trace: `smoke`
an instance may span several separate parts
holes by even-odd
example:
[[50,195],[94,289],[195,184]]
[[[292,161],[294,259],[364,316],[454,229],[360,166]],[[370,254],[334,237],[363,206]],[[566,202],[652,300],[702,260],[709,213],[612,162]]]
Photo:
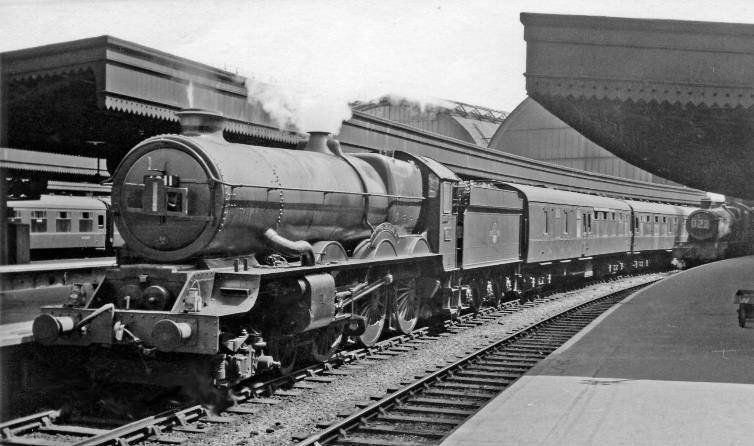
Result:
[[338,135],[343,122],[352,117],[351,104],[365,105],[372,104],[384,104],[408,106],[415,110],[417,114],[435,113],[443,109],[451,109],[456,106],[452,102],[427,96],[423,97],[415,95],[411,97],[399,94],[387,94],[370,97],[362,92],[344,90],[337,90],[320,85],[316,86],[277,81],[277,83],[264,82],[250,77],[246,82],[249,102],[259,104],[270,116],[280,129],[300,132],[323,131]]
[[456,104],[450,101],[429,96],[414,95],[408,96],[392,93],[381,97],[376,102],[372,101],[369,103],[389,103],[390,105],[399,106],[410,107],[420,113],[425,114],[435,113],[439,111],[456,108]]
[[272,84],[249,78],[246,82],[248,93],[248,101],[252,103],[258,103],[270,116],[279,128],[298,132],[323,131],[335,134],[339,133],[342,122],[351,118],[352,114],[347,100],[342,93],[319,88],[308,88],[302,85],[287,84]]

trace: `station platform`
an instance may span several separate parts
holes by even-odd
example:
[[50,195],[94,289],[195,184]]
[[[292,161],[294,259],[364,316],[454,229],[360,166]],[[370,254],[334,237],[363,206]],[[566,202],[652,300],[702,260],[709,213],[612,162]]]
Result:
[[100,258],[76,259],[63,259],[34,261],[26,264],[8,265],[0,265],[0,274],[21,273],[28,272],[51,271],[64,271],[88,268],[105,268],[115,266],[116,262],[115,257],[98,257]]
[[754,319],[744,328],[739,327],[733,296],[738,289],[754,289],[754,257],[743,257],[705,265],[679,273],[636,293],[592,323],[568,343],[556,351],[441,442],[443,446],[472,445],[726,445],[749,444],[753,442],[751,423],[754,408]]
[[21,322],[0,325],[0,348],[27,343],[33,341],[32,326],[32,321],[27,321]]
[[[104,275],[106,270],[116,265],[114,256],[80,259],[65,259],[41,261],[36,261],[26,264],[0,266],[0,326],[33,320],[37,313],[40,306],[60,304],[69,293],[72,283],[97,282]],[[4,338],[0,338],[1,346]]]

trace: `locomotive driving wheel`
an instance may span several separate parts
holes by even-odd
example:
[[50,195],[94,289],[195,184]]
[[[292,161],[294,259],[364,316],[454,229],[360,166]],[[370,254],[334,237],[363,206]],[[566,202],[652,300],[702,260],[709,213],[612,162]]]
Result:
[[294,336],[270,336],[268,343],[269,353],[273,358],[276,361],[280,362],[279,372],[283,375],[287,375],[292,372],[297,360],[297,345]]
[[385,324],[386,316],[386,292],[385,288],[380,288],[358,302],[356,313],[365,318],[366,327],[365,332],[358,336],[359,340],[363,345],[368,347],[374,345],[381,336]]
[[338,348],[343,338],[342,325],[330,326],[318,329],[312,341],[310,354],[313,361],[322,362],[329,360]]
[[416,278],[410,277],[398,279],[394,285],[394,299],[393,318],[395,327],[401,334],[409,334],[415,327],[417,323],[421,303],[421,299],[417,292]]

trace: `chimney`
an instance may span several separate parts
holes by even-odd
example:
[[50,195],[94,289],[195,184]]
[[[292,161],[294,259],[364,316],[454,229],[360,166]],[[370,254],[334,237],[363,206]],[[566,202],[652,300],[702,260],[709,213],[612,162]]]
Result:
[[712,207],[712,201],[709,197],[705,197],[700,200],[700,208],[703,209],[708,209]]
[[224,142],[223,133],[225,125],[225,117],[220,113],[202,109],[185,109],[174,113],[179,119],[182,129],[182,135],[187,136],[207,136],[216,138]]
[[329,133],[327,132],[317,132],[313,131],[309,133],[309,139],[306,145],[304,150],[309,151],[317,152],[327,154],[331,154],[331,152],[327,146],[327,140]]
[[[344,156],[339,142],[334,138],[330,136],[328,132],[316,132],[308,132],[310,136],[303,149],[303,150],[339,156]],[[303,143],[299,143],[300,148]]]

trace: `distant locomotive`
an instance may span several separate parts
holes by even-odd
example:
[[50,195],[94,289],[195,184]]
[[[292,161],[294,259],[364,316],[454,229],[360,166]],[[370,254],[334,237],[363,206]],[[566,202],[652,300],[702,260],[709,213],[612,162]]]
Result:
[[23,224],[29,225],[29,247],[33,258],[55,256],[55,258],[79,256],[96,251],[112,255],[117,247],[122,246],[123,241],[114,225],[109,211],[110,205],[110,197],[88,197],[57,195],[42,195],[39,199],[12,201],[8,202],[8,223]]
[[205,367],[217,385],[228,385],[272,367],[290,371],[300,353],[319,361],[330,356],[347,335],[367,345],[375,344],[385,329],[411,333],[419,318],[455,314],[466,308],[474,309],[579,276],[599,276],[668,265],[673,246],[687,239],[685,220],[693,208],[623,200],[525,185],[464,181],[432,159],[397,151],[390,157],[374,153],[346,154],[323,134],[312,134],[305,149],[297,151],[227,143],[222,137],[222,117],[209,112],[180,112],[184,134],[152,137],[133,148],[116,170],[112,191],[112,210],[126,245],[119,253],[119,267],[112,269],[91,296],[74,292],[65,306],[45,307],[33,324],[34,339],[46,345],[68,346],[66,352],[91,352],[90,368],[128,380],[156,382],[161,376],[173,383],[192,366]]
[[709,200],[703,200],[701,209],[695,210],[689,217],[687,221],[687,228],[689,235],[689,240],[678,245],[675,249],[675,255],[679,258],[686,259],[692,263],[706,262],[725,258],[753,254],[752,248],[754,244],[754,211],[746,205],[739,203],[723,204],[713,207]]

